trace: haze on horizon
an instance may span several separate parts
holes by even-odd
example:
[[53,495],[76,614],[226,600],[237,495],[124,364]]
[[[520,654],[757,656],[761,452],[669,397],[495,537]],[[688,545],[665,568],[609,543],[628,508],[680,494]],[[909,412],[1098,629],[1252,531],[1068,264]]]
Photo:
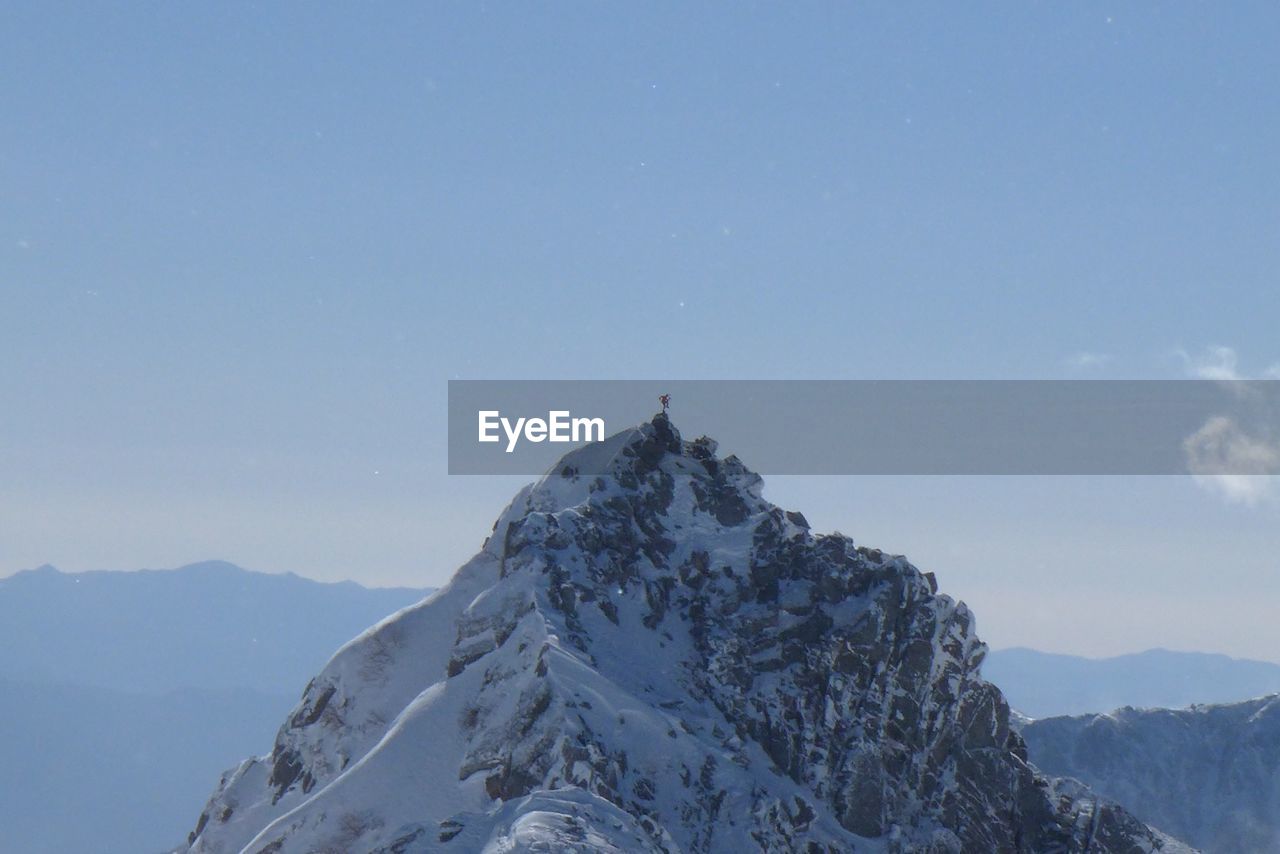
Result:
[[[445,475],[445,391],[448,378],[1147,378],[1272,374],[1280,303],[1280,178],[1271,161],[1280,141],[1276,45],[1280,11],[1268,4],[1140,9],[1118,6],[850,9],[617,8],[393,5],[370,10],[282,5],[64,7],[15,2],[0,18],[0,187],[0,576],[49,562],[65,570],[174,566],[219,557],[250,568],[373,585],[439,586],[477,548],[522,479]],[[1165,646],[1278,660],[1280,510],[1274,498],[1230,502],[1184,478],[769,478],[765,495],[865,544],[905,554],[973,608],[986,642],[1094,656]],[[656,407],[638,400],[637,422]]]

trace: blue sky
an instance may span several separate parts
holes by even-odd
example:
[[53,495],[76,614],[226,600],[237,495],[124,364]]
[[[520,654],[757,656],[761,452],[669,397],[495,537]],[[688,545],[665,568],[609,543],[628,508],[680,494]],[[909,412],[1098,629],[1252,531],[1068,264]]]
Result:
[[[12,4],[0,11],[0,520],[0,574],[49,561],[68,569],[170,565],[219,556],[253,567],[375,583],[439,583],[477,546],[516,482],[444,476],[444,382],[452,377],[972,378],[1181,376],[1214,345],[1234,348],[1240,373],[1257,376],[1278,361],[1280,238],[1280,14],[1273,5],[1006,4],[885,6],[396,4]],[[1275,658],[1280,628],[1251,623],[1242,610],[1280,607],[1275,504],[1225,504],[1186,481],[787,480],[771,485],[778,499],[863,541],[908,553],[974,606],[988,641],[1098,654],[1164,644]]]

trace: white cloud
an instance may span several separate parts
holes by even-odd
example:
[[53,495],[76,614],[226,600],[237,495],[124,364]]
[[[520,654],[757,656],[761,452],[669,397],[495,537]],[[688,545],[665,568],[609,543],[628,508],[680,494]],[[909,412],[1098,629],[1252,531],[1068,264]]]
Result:
[[1252,507],[1275,498],[1277,491],[1277,482],[1280,478],[1272,476],[1224,475],[1200,475],[1194,477],[1195,482],[1207,491],[1233,504],[1239,504]]
[[[1202,427],[1183,442],[1189,469],[1197,484],[1214,494],[1231,502],[1253,506],[1280,493],[1280,444],[1273,440],[1268,425],[1275,423],[1275,413],[1262,412],[1263,433],[1248,433],[1234,418],[1222,415],[1209,418]],[[1266,408],[1267,397],[1245,381],[1250,378],[1241,374],[1237,350],[1226,346],[1211,346],[1194,356],[1178,350],[1188,374],[1195,378],[1230,383],[1243,402]],[[1261,379],[1280,379],[1280,362],[1262,372]]]
[[1266,439],[1249,435],[1229,416],[1214,416],[1183,442],[1188,468],[1197,484],[1231,502],[1254,505],[1273,496],[1280,471],[1280,445]]
[[1234,348],[1223,346],[1207,347],[1199,356],[1192,356],[1184,351],[1177,351],[1185,364],[1187,372],[1192,376],[1199,379],[1232,381],[1241,379],[1238,370],[1238,356]]
[[1067,367],[1077,370],[1089,370],[1103,368],[1112,361],[1113,357],[1109,354],[1084,351],[1067,356],[1064,362]]

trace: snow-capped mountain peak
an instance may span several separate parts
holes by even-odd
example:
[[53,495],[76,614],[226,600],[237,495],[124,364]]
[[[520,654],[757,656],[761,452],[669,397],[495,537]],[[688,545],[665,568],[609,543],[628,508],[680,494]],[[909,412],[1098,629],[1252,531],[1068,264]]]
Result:
[[936,592],[935,580],[903,559],[856,545],[841,535],[814,535],[802,515],[781,510],[761,498],[762,480],[734,457],[720,458],[713,440],[684,441],[664,414],[649,422],[569,454],[505,509],[482,549],[441,592],[371,628],[337,652],[281,728],[271,756],[247,760],[224,777],[189,839],[190,852],[370,852],[568,850],[597,851],[1145,851],[1186,849],[1080,788],[1045,780],[1030,767],[1002,696],[976,672],[985,651],[966,606]]

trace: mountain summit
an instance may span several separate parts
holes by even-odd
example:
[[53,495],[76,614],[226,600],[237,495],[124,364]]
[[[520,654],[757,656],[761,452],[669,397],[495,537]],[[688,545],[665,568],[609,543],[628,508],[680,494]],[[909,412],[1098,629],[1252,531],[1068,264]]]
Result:
[[984,652],[966,606],[938,593],[933,575],[837,534],[814,535],[803,517],[761,499],[762,480],[734,457],[718,458],[712,439],[685,441],[662,413],[648,423],[570,453],[549,474],[514,497],[482,548],[438,594],[375,625],[341,649],[314,680],[281,728],[271,755],[246,761],[224,776],[188,840],[189,852],[649,851],[970,852],[1011,851],[1182,851],[1186,848],[1075,784],[1044,779],[1029,764],[1001,693],[977,674]]

